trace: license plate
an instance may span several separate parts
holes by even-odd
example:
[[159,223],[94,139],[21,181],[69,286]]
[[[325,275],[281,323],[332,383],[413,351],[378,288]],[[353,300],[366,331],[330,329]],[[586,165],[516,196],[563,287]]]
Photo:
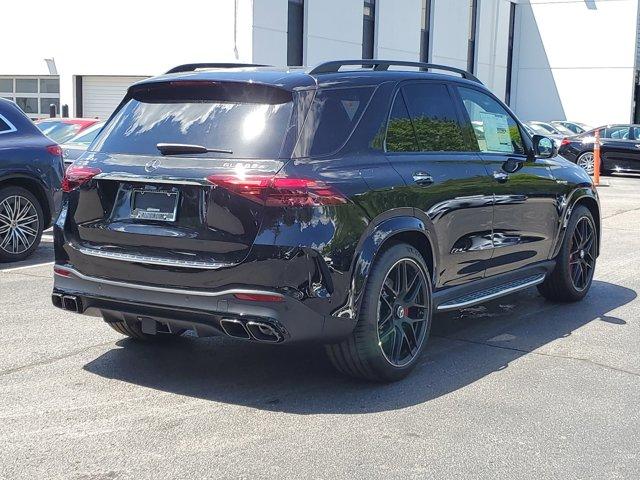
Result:
[[178,201],[178,192],[172,191],[134,190],[132,200],[131,218],[137,219],[152,220],[171,222],[175,221]]

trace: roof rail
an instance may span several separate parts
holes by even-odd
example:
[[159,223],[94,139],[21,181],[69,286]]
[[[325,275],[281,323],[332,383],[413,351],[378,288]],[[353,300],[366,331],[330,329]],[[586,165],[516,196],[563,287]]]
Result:
[[194,71],[198,69],[209,68],[231,68],[254,67],[263,67],[268,65],[258,64],[228,63],[191,63],[177,66],[173,68],[166,72],[166,74]]
[[401,61],[380,60],[374,59],[368,60],[341,60],[325,62],[318,65],[308,72],[310,75],[330,73],[337,73],[342,66],[353,65],[365,67],[370,67],[375,71],[384,71],[388,70],[390,66],[407,66],[419,68],[423,70],[433,69],[452,72],[459,74],[464,78],[478,83],[482,83],[479,79],[469,72],[461,69],[444,65],[425,63],[421,62]]

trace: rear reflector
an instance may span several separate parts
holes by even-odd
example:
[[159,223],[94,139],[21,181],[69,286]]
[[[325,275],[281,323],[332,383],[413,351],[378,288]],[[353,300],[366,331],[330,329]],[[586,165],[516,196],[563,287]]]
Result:
[[71,164],[66,171],[62,183],[62,190],[65,192],[69,192],[77,188],[90,180],[95,176],[101,173],[101,169],[97,168],[85,166],[78,166]]
[[235,293],[234,297],[240,300],[243,300],[259,302],[281,302],[284,300],[282,296],[276,295],[261,294],[241,293]]
[[54,274],[59,275],[65,277],[69,277],[71,276],[71,272],[68,271],[68,270],[55,266],[54,267]]
[[61,147],[60,146],[56,144],[57,145],[51,145],[46,147],[47,151],[51,154],[55,156],[61,156],[63,155],[63,151]]
[[346,203],[346,198],[332,187],[318,181],[302,178],[298,178],[263,176],[249,176],[245,177],[229,175],[212,175],[206,178],[211,183],[256,202],[266,206],[283,207],[292,207],[315,206],[337,205]]

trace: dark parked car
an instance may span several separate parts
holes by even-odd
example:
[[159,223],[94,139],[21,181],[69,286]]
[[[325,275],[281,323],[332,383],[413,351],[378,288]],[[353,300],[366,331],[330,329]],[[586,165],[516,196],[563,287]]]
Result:
[[96,137],[104,125],[104,122],[99,122],[91,126],[69,140],[62,145],[65,168],[72,163],[84,153],[92,142]]
[[[66,200],[55,229],[55,281],[52,302],[60,308],[103,318],[112,328],[135,339],[151,340],[189,332],[198,336],[219,335],[267,343],[323,342],[334,365],[346,374],[382,381],[399,380],[415,366],[428,338],[433,312],[460,309],[536,285],[545,297],[561,301],[578,301],[589,291],[599,250],[600,222],[598,196],[585,171],[558,156],[551,140],[542,136],[529,137],[511,111],[468,72],[438,65],[463,77],[417,70],[434,67],[418,63],[361,60],[324,63],[310,70],[266,68],[215,68],[215,64],[187,65],[134,85],[89,150],[67,170],[65,181]],[[343,71],[343,65],[369,67]]]
[[47,118],[35,122],[36,126],[46,135],[57,143],[59,144],[63,144],[100,121],[97,119],[73,118]]
[[0,262],[17,261],[28,257],[38,246],[43,230],[51,225],[61,201],[61,183],[63,172],[61,148],[40,132],[16,104],[8,100],[0,99]]
[[640,172],[640,125],[610,125],[595,129],[577,136],[564,139],[559,150],[560,155],[582,167],[591,175],[594,170],[594,151],[595,132],[599,130],[601,141],[601,174],[608,174],[614,172]]
[[563,127],[570,132],[575,135],[583,133],[593,129],[594,128],[583,123],[570,121],[553,121],[549,122],[554,126],[559,126]]

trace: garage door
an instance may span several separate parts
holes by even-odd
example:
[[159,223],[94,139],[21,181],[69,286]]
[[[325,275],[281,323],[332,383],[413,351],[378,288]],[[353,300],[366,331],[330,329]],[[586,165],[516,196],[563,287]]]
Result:
[[82,76],[82,116],[86,118],[94,118],[107,119],[123,98],[129,86],[138,81],[147,77],[102,76]]

